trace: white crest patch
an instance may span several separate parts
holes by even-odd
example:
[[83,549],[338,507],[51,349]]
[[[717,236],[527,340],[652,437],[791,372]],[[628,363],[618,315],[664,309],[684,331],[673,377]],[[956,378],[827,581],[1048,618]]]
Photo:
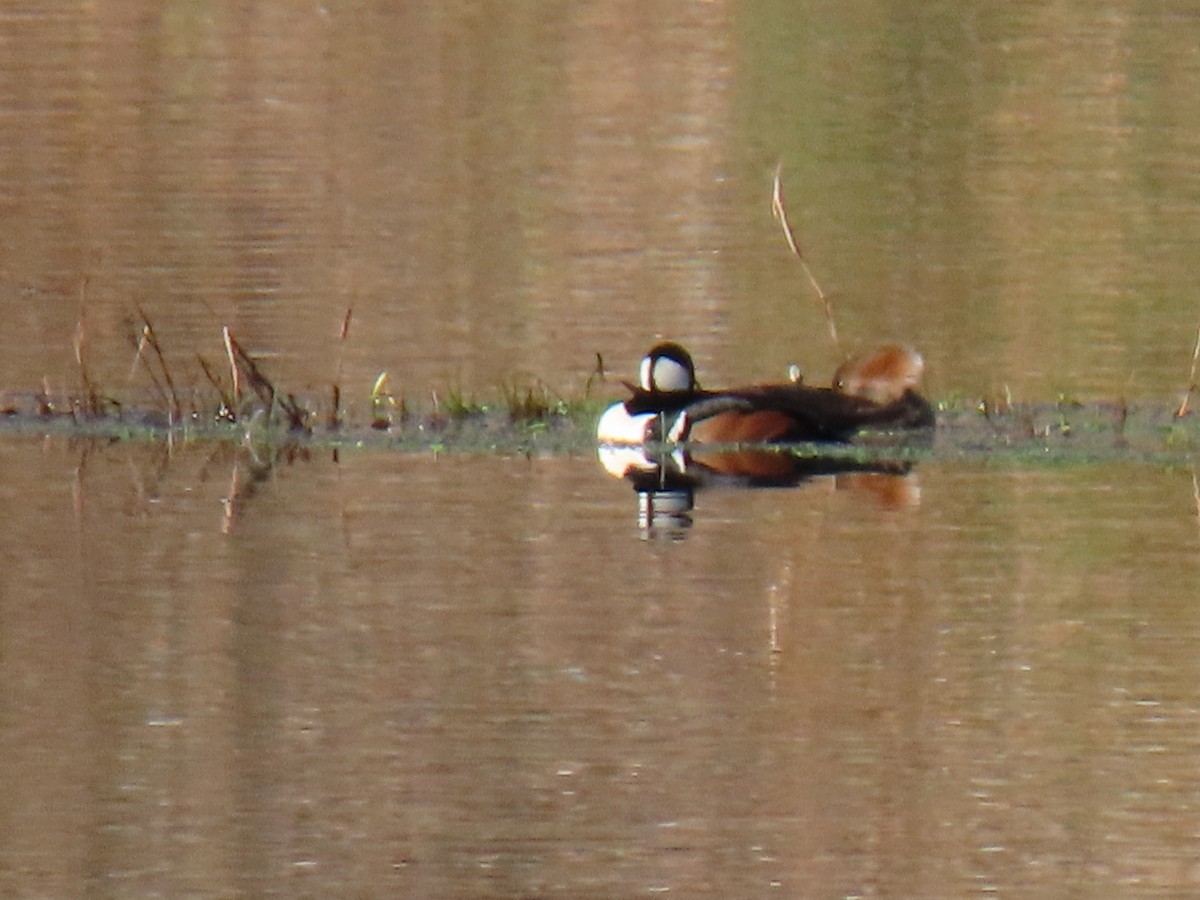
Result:
[[652,360],[650,356],[647,356],[642,359],[639,370],[639,383],[642,389],[647,391],[654,390],[653,385]]
[[692,387],[690,376],[687,367],[675,359],[664,356],[654,360],[653,367],[651,374],[653,389],[660,391],[686,391]]

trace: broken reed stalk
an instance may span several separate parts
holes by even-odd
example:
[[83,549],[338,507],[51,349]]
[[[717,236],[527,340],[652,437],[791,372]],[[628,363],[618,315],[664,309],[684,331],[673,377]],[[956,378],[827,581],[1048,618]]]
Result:
[[98,416],[101,411],[101,403],[98,391],[90,376],[87,361],[88,341],[87,318],[87,295],[90,278],[85,276],[80,287],[80,311],[73,343],[74,353],[79,370],[84,401],[84,413],[93,416]]
[[231,373],[232,389],[231,393],[235,405],[240,402],[242,394],[239,371],[232,343],[232,336],[228,326],[222,326],[223,341]]
[[51,398],[50,387],[48,377],[43,376],[41,391],[36,396],[36,400],[38,411],[38,415],[44,418],[51,416],[55,413],[55,408]]
[[328,428],[335,430],[341,426],[340,408],[341,384],[343,369],[343,352],[352,317],[352,307],[348,307],[343,318],[340,329],[334,380],[331,390],[331,408],[328,419]]
[[830,336],[839,355],[846,358],[839,341],[831,299],[822,289],[810,268],[795,235],[787,216],[781,181],[782,161],[777,166],[774,175],[771,207],[773,215],[780,224],[790,250],[800,263],[804,272],[822,304]]
[[603,383],[606,379],[606,375],[604,363],[602,355],[595,351],[596,365],[585,381],[584,390],[585,398],[589,398],[594,384],[598,382]]
[[165,405],[169,405],[169,397],[157,374],[146,359],[145,352],[146,348],[149,344],[150,329],[144,322],[137,337],[130,333],[129,338],[130,342],[134,345],[135,355],[130,368],[128,379],[132,380],[140,364],[146,371],[150,378],[152,386],[160,401]]
[[227,394],[223,385],[204,358],[197,353],[197,360],[205,376],[209,382],[217,391],[221,401],[217,414],[217,418],[231,422],[236,421],[236,415],[233,398]]
[[1189,379],[1189,385],[1179,406],[1175,413],[1175,418],[1181,418],[1187,415],[1190,400],[1197,388],[1196,375],[1198,363],[1200,360],[1200,327],[1198,329],[1193,351]]
[[308,411],[299,405],[294,396],[290,394],[284,395],[276,390],[275,386],[262,372],[256,363],[234,338],[228,326],[222,326],[224,341],[236,378],[241,373],[267,409],[268,417],[277,404],[283,411],[287,419],[289,428],[296,431],[308,431]]
[[[142,309],[136,308],[142,323],[141,335],[137,343],[137,352],[135,363],[140,359],[143,363],[161,397],[169,404],[169,417],[172,424],[182,419],[182,408],[175,385],[153,326]],[[144,357],[144,346],[149,346],[153,352],[166,389],[160,385],[157,376]]]

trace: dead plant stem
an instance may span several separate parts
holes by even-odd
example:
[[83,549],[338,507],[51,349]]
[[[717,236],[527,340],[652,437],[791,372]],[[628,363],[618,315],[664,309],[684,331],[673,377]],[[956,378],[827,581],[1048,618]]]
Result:
[[797,240],[793,229],[788,219],[781,181],[782,162],[777,165],[774,175],[772,197],[772,212],[782,229],[789,248],[800,264],[822,305],[830,337],[839,355],[845,360],[846,355],[842,350],[836,326],[834,312],[831,299],[821,287],[811,269]]

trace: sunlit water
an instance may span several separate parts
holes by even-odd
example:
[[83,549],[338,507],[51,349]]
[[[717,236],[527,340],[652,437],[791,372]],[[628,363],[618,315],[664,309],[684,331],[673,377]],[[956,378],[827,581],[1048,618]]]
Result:
[[[638,496],[587,456],[371,451],[3,437],[0,447],[0,895],[99,896],[734,897],[1190,896],[1200,881],[1199,491],[1185,447],[1163,464],[933,457],[904,480],[845,475],[778,490],[701,490],[689,512],[645,526]],[[130,340],[144,315],[184,398],[215,393],[196,356],[222,377],[226,325],[283,388],[323,403],[335,381],[360,425],[379,372],[414,409],[454,393],[484,400],[521,378],[575,398],[601,361],[615,383],[659,335],[688,343],[708,384],[782,376],[793,362],[821,382],[840,359],[812,291],[769,214],[770,174],[782,160],[791,216],[814,272],[832,298],[845,351],[882,339],[912,342],[926,355],[932,397],[1118,400],[1168,408],[1189,379],[1200,237],[1200,20],[1180,4],[716,3],[125,3],[29,3],[0,12],[0,391],[78,391],[84,373],[107,394],[153,396]]]

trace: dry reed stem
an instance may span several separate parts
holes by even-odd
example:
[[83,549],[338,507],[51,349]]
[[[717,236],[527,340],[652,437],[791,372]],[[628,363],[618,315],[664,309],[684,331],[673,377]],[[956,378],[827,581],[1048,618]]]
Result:
[[[144,312],[139,307],[137,311],[142,323],[141,336],[137,343],[137,353],[135,357],[135,365],[140,359],[151,377],[152,382],[162,398],[169,406],[169,416],[172,424],[182,419],[182,410],[177,391],[159,341],[152,324]],[[144,348],[147,344],[151,348],[157,361],[165,389],[144,356]]]
[[1190,400],[1197,388],[1196,375],[1198,363],[1200,360],[1200,327],[1198,329],[1193,351],[1189,379],[1189,385],[1186,391],[1179,407],[1175,413],[1175,418],[1181,418],[1187,414]]
[[85,276],[80,287],[80,311],[73,343],[75,357],[79,371],[84,399],[84,411],[86,415],[97,416],[101,413],[101,403],[98,391],[90,376],[87,358],[88,354],[87,297],[90,278]]
[[343,375],[343,352],[352,319],[352,307],[347,307],[340,327],[334,379],[331,389],[331,407],[328,418],[328,427],[335,430],[339,428],[341,424],[340,402],[341,394],[341,382]]
[[284,395],[279,392],[254,361],[233,336],[228,326],[222,326],[224,342],[235,372],[244,375],[251,388],[258,396],[267,411],[268,417],[277,404],[283,411],[290,429],[308,431],[308,412],[300,406],[292,394]]
[[42,385],[41,390],[36,397],[38,413],[43,418],[51,416],[56,412],[52,401],[49,381],[47,376],[43,376]]
[[197,355],[197,360],[205,377],[218,393],[222,404],[218,412],[218,418],[229,421],[236,421],[236,415],[233,398],[227,394],[223,385],[203,356]]
[[144,367],[150,378],[152,386],[159,398],[164,404],[168,403],[167,394],[157,375],[151,367],[145,356],[145,348],[149,346],[150,328],[144,321],[137,338],[130,334],[130,340],[134,345],[135,355],[130,367],[128,378],[131,382],[140,365]]
[[604,383],[606,380],[606,374],[604,361],[600,352],[595,352],[596,364],[592,371],[585,380],[584,389],[584,394],[585,398],[590,398],[593,386],[597,383]]
[[1192,479],[1193,497],[1197,518],[1200,519],[1200,480],[1198,480],[1196,471],[1193,467],[1191,474]]
[[230,330],[228,326],[222,326],[223,341],[226,352],[227,359],[231,370],[232,388],[231,394],[235,404],[241,401],[242,393],[239,371],[232,344],[232,338]]
[[142,358],[147,342],[147,329],[143,326],[138,338],[129,338],[134,345],[135,355],[130,367],[127,380],[131,381],[136,373],[139,363],[144,364]]
[[830,337],[839,355],[845,359],[846,355],[840,345],[831,299],[820,286],[807,262],[787,216],[781,181],[782,161],[777,166],[774,175],[771,207],[773,215],[780,224],[789,248],[800,263],[804,272],[822,304]]

